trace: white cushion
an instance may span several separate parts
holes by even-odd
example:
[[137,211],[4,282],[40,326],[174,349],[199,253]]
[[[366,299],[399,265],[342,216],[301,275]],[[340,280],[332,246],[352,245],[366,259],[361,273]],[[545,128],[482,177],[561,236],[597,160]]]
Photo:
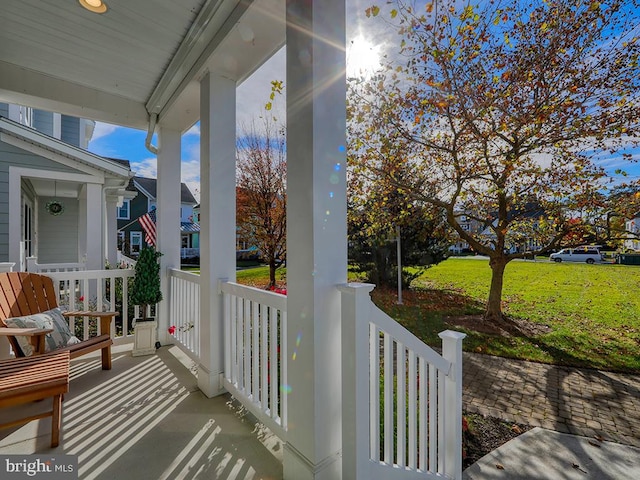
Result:
[[[48,352],[70,345],[81,342],[80,340],[72,334],[66,321],[59,308],[56,308],[51,310],[36,314],[25,316],[7,318],[4,322],[8,327],[25,328],[54,329],[45,336],[45,351]],[[27,336],[15,336],[24,355],[29,356],[33,354],[33,348]]]

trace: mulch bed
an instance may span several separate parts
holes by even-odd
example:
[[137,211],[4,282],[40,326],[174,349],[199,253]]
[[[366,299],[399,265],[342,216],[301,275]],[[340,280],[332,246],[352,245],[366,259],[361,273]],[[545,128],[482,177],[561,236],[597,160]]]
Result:
[[475,414],[470,414],[464,413],[463,416],[466,421],[467,427],[466,429],[463,422],[463,469],[468,467],[484,456],[510,440],[531,429],[528,425],[509,423],[497,418]]
[[[532,428],[528,425],[511,423],[498,418],[476,414],[463,413],[467,425],[463,424],[463,468],[467,468],[484,456],[507,442]],[[447,325],[490,335],[510,337],[515,336],[534,336],[550,332],[549,326],[529,322],[523,319],[506,318],[500,323],[486,321],[482,315],[445,316],[444,320]]]

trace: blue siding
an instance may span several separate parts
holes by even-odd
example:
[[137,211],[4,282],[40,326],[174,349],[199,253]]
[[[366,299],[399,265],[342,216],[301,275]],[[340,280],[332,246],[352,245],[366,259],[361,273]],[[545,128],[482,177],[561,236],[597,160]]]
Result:
[[75,117],[71,117],[66,115],[61,115],[61,140],[74,146],[80,147],[80,119]]
[[53,113],[40,110],[33,110],[33,128],[40,132],[53,137],[54,132],[53,127]]

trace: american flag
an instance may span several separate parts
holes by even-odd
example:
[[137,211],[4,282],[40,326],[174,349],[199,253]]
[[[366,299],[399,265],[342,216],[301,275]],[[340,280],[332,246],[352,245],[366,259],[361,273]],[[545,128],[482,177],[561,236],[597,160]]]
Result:
[[138,219],[145,233],[145,239],[146,243],[152,246],[156,247],[156,209],[154,209],[149,212],[143,215]]

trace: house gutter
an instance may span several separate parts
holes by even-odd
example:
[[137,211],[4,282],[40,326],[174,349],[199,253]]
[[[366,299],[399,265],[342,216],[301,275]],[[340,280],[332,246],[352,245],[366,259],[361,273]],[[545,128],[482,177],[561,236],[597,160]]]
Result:
[[145,147],[152,153],[156,155],[159,153],[157,147],[151,144],[152,138],[155,131],[158,115],[157,113],[151,113],[150,116],[149,125],[145,142]]

